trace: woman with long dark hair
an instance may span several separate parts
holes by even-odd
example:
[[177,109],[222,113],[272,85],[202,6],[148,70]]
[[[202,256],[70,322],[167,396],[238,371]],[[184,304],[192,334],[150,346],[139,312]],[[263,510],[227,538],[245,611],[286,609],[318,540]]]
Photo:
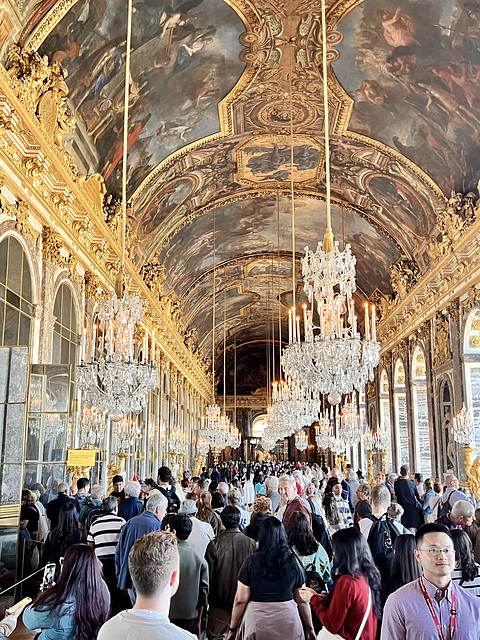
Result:
[[33,604],[26,608],[23,614],[23,623],[29,629],[41,629],[41,633],[37,636],[37,640],[49,640],[53,638],[64,640],[96,640],[100,628],[109,616],[109,591],[102,577],[102,566],[95,554],[94,548],[83,544],[77,544],[70,547],[65,553],[62,571],[56,584],[39,595]]
[[84,537],[83,533],[78,526],[78,516],[75,506],[71,501],[62,506],[59,512],[57,527],[50,532],[45,543],[42,554],[43,563],[54,562],[57,567],[55,575],[55,581],[60,573],[60,558],[64,556],[68,548],[75,544],[78,544],[84,541]]
[[450,533],[452,538],[455,551],[455,569],[452,574],[452,581],[465,589],[472,595],[480,597],[480,565],[473,560],[473,550],[471,540],[468,534],[462,530],[452,530]]
[[315,538],[308,519],[304,513],[299,511],[293,513],[287,524],[286,530],[289,546],[298,558],[305,571],[316,571],[320,576],[326,585],[330,580],[330,567],[328,555],[323,547]]
[[390,578],[386,587],[386,595],[389,595],[404,585],[417,579],[422,575],[421,565],[415,558],[414,550],[416,549],[415,536],[408,534],[401,534],[396,537],[394,544],[394,556],[391,563],[390,570]]
[[[305,580],[305,573],[289,547],[284,528],[281,522],[273,517],[267,517],[261,525],[258,542],[258,550],[244,561],[238,575],[237,589],[230,622],[228,640],[253,640],[261,638],[272,640],[315,640],[315,634],[312,622],[310,607],[300,598],[299,591]],[[299,610],[306,628],[305,637],[300,618]]]
[[[314,590],[307,587],[301,589],[300,594],[305,602],[310,602],[318,618],[328,632],[339,635],[346,640],[354,640],[363,624],[362,640],[375,640],[378,621],[381,615],[381,576],[374,562],[367,542],[356,528],[338,530],[332,538],[334,555],[332,576],[334,585],[331,592],[318,594]],[[317,637],[322,638],[322,630]]]

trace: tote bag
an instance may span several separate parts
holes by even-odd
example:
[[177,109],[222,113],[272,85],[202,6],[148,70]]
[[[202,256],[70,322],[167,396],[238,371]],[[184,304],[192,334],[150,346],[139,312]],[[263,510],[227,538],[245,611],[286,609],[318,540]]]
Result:
[[[317,640],[345,640],[342,635],[332,633],[328,631],[324,626],[320,631],[317,636]],[[355,638],[355,640],[360,640],[360,638],[364,628],[370,612],[372,603],[372,598],[371,591],[369,588],[369,596],[367,608],[363,619]]]

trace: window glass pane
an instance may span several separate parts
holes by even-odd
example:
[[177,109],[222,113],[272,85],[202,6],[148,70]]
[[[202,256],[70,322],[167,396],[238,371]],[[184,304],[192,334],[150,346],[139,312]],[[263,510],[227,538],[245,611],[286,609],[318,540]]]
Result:
[[24,254],[23,261],[23,268],[22,289],[21,293],[23,298],[30,302],[33,300],[32,291],[31,274],[29,264],[27,259]]
[[8,238],[0,243],[0,282],[5,285],[6,283],[7,260],[8,244],[9,241]]
[[9,304],[14,307],[18,309],[20,308],[20,296],[15,293],[14,293],[8,289],[7,290],[6,295],[6,299]]
[[19,345],[30,345],[30,331],[31,321],[29,317],[23,314],[20,314],[20,326]]
[[4,345],[3,344],[3,329],[4,319],[5,305],[3,301],[0,301],[0,344]]
[[61,286],[63,290],[62,294],[63,296],[62,302],[61,317],[60,321],[64,326],[68,327],[70,326],[71,304],[71,292],[69,287],[65,283]]
[[41,418],[41,414],[33,415],[28,415],[27,431],[26,454],[26,460],[32,461],[39,459],[39,444],[40,438]]
[[396,410],[397,422],[398,438],[400,458],[400,465],[409,464],[409,440],[408,433],[407,410],[406,396],[405,393],[396,393]]
[[5,327],[4,338],[4,346],[13,346],[18,344],[19,313],[18,309],[14,309],[8,305],[6,305]]
[[[470,368],[470,381],[471,405],[469,408],[471,411],[475,426],[479,424],[480,414],[480,366],[476,365]],[[480,449],[480,428],[475,428],[475,440],[474,447]]]
[[7,287],[19,295],[21,292],[22,261],[23,259],[23,250],[19,242],[12,237],[9,238],[10,242],[8,258]]
[[65,338],[61,338],[61,350],[60,363],[65,364],[69,364],[69,343]]
[[33,313],[33,305],[29,303],[22,299],[21,302],[21,310],[25,313],[32,317]]
[[53,334],[52,355],[52,364],[56,364],[60,363],[60,337],[58,333],[54,332]]
[[58,290],[55,299],[54,308],[53,313],[56,318],[58,322],[61,322],[61,310],[62,296],[63,284]]

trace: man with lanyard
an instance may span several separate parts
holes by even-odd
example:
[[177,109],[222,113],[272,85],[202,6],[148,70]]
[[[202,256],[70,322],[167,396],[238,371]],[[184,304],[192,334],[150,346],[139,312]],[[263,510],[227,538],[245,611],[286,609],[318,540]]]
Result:
[[423,574],[419,579],[405,585],[389,596],[385,606],[382,625],[381,640],[479,640],[480,599],[452,583],[451,576],[455,566],[455,552],[450,532],[441,525],[430,523],[419,528],[416,534],[416,544],[415,557],[422,566]]
[[285,529],[289,520],[294,512],[299,511],[306,515],[311,526],[311,510],[308,502],[297,495],[296,481],[294,477],[289,475],[284,475],[279,478],[279,493],[282,499],[286,501],[286,505],[280,508],[276,517],[283,522]]

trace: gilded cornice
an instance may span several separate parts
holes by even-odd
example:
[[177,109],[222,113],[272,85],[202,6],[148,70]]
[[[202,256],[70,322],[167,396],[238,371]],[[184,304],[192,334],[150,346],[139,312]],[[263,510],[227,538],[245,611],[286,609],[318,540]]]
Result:
[[[3,121],[12,125],[2,127],[0,134],[0,161],[8,170],[3,169],[5,186],[35,213],[35,218],[48,230],[44,238],[47,253],[46,258],[54,262],[58,261],[58,245],[52,248],[52,233],[58,234],[62,248],[69,254],[69,258],[62,258],[61,264],[77,277],[77,264],[84,271],[90,271],[98,277],[102,288],[108,290],[113,288],[120,257],[120,248],[114,235],[105,223],[103,213],[92,195],[101,193],[101,184],[96,178],[93,185],[86,179],[80,179],[72,167],[67,154],[52,139],[48,139],[34,112],[21,98],[15,83],[0,65],[0,112]],[[155,320],[155,333],[160,347],[176,366],[209,401],[211,393],[201,355],[193,353],[186,347],[181,331],[164,311],[158,299],[147,286],[133,264],[127,259],[126,278],[129,289],[139,292]],[[20,212],[20,224],[25,225],[27,221]],[[31,163],[36,158],[39,162]]]
[[456,240],[443,255],[439,255],[427,272],[422,275],[416,285],[405,293],[404,297],[391,305],[389,310],[379,325],[378,335],[382,345],[382,351],[389,351],[401,340],[428,320],[434,317],[437,311],[446,307],[453,298],[460,297],[469,292],[472,286],[480,282],[480,219],[476,219],[473,223],[466,227]]

